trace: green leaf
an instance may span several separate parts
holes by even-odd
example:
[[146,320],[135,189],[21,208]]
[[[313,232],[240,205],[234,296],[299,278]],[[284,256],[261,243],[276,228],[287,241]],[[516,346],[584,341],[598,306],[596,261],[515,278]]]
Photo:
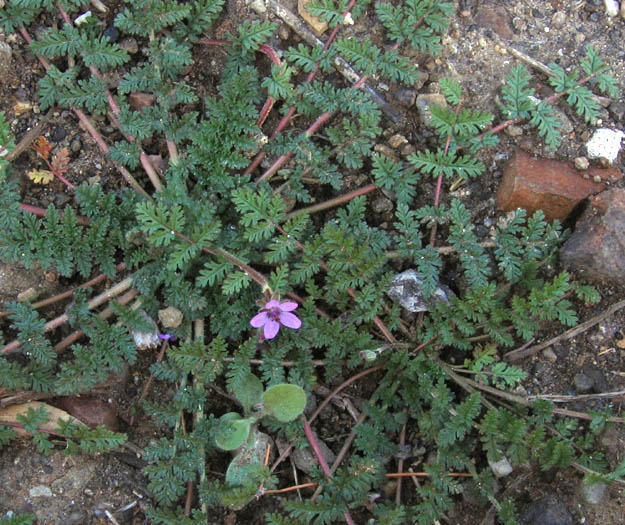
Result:
[[264,388],[263,384],[258,377],[251,373],[248,373],[244,380],[236,383],[233,393],[243,406],[245,412],[248,412],[253,406],[261,401]]
[[264,408],[274,417],[282,422],[293,421],[302,414],[306,404],[306,393],[302,388],[296,385],[286,384],[279,384],[273,386],[266,390],[262,397]]
[[255,422],[255,418],[248,418],[244,419],[241,415],[235,412],[229,412],[220,417],[217,423],[217,428],[215,432],[215,442],[218,447],[223,450],[234,450],[238,448],[247,440],[249,433],[251,424]]

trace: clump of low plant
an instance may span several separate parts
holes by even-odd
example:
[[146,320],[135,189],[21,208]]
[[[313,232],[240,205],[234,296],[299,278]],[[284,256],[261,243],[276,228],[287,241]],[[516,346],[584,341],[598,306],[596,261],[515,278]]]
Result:
[[[71,166],[43,156],[53,175],[66,177],[72,202],[42,210],[26,205],[3,154],[15,146],[7,122],[0,117],[0,245],[5,262],[52,269],[79,281],[100,273],[115,283],[108,291],[75,290],[72,306],[62,318],[49,321],[34,303],[6,304],[5,343],[0,360],[0,393],[21,390],[65,395],[83,393],[138,359],[133,333],[147,333],[164,348],[149,370],[157,380],[171,384],[172,398],[142,402],[132,410],[145,410],[162,434],[142,450],[154,505],[147,515],[154,523],[204,523],[217,509],[242,507],[255,497],[280,497],[281,511],[266,515],[266,523],[353,523],[374,517],[382,523],[436,523],[452,506],[461,486],[455,474],[471,475],[506,524],[516,522],[513,501],[498,501],[490,463],[506,459],[513,467],[530,462],[542,469],[576,467],[599,479],[612,479],[592,443],[610,416],[596,413],[585,432],[574,432],[577,422],[544,400],[532,402],[508,392],[524,379],[524,371],[501,360],[501,350],[533,338],[545,321],[576,325],[575,301],[596,302],[597,291],[553,270],[553,257],[565,235],[559,223],[518,210],[494,225],[490,242],[480,242],[467,205],[444,196],[444,189],[484,174],[486,167],[476,154],[497,144],[497,131],[519,119],[529,120],[548,145],[556,147],[560,139],[551,104],[563,95],[582,118],[595,119],[598,110],[586,85],[594,77],[600,90],[614,97],[616,86],[591,46],[581,65],[587,77],[581,79],[553,66],[555,96],[536,103],[526,70],[514,66],[503,89],[505,122],[493,127],[494,115],[470,107],[459,82],[443,79],[439,85],[450,106],[431,110],[437,140],[401,161],[374,150],[384,122],[383,112],[365,87],[367,82],[415,85],[418,73],[404,51],[438,54],[454,5],[440,0],[384,2],[318,0],[309,9],[336,29],[325,46],[292,46],[280,56],[271,46],[277,23],[247,19],[220,39],[210,39],[224,1],[131,1],[114,19],[119,30],[140,40],[149,52],[129,65],[130,56],[104,35],[97,15],[81,16],[88,1],[8,0],[0,20],[5,32],[19,32],[47,70],[39,82],[39,106],[70,108],[118,173],[125,189],[73,183]],[[336,387],[334,395],[368,375],[371,380],[345,448],[348,460],[328,466],[311,426],[319,412],[302,414],[319,381]],[[288,490],[296,481],[269,464],[273,438],[312,451],[320,467],[309,472],[313,494],[298,501]],[[386,293],[398,266],[416,269],[432,308],[410,323]],[[220,80],[204,99],[185,75],[202,46],[218,46],[225,57]],[[424,479],[416,486],[399,484],[396,499],[378,498],[387,479],[404,475],[408,430],[428,452]],[[389,45],[342,35],[367,9],[381,21]],[[366,194],[380,190],[396,197],[393,225],[371,225]],[[337,59],[350,61],[360,75],[344,84],[327,77]],[[448,301],[434,301],[446,267],[455,265],[457,278]],[[32,40],[30,25],[53,12],[65,21]],[[114,142],[106,143],[89,116],[106,115],[117,131]],[[154,321],[165,307],[175,308],[183,320],[174,327],[157,327]],[[80,435],[99,452],[118,445],[117,436]],[[367,173],[370,183],[349,192],[343,189],[345,174]],[[209,474],[214,459],[236,450],[222,479]],[[137,110],[128,101],[136,91],[154,94],[153,105]],[[435,200],[425,204],[418,192],[426,177],[436,180]],[[110,90],[101,73],[124,67],[118,88]],[[38,439],[39,416],[31,414],[20,424]],[[148,153],[167,153],[166,170],[155,169]],[[77,339],[62,339],[52,330],[67,322]],[[274,110],[280,129],[271,131],[264,121]],[[446,360],[451,351],[464,355],[462,366]],[[0,425],[1,445],[16,437]],[[77,438],[69,425],[61,430],[70,443]]]

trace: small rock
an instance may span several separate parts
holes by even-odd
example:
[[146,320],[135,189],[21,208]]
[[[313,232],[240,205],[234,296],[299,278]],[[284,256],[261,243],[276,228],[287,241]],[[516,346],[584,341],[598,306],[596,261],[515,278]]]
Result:
[[31,287],[26,290],[22,292],[17,295],[17,301],[20,302],[32,301],[33,300],[39,295],[37,291],[34,287]]
[[576,392],[581,393],[589,392],[593,388],[594,382],[592,378],[587,375],[583,373],[577,373],[574,378],[574,385]]
[[441,300],[447,302],[452,293],[450,289],[443,285],[439,286],[429,298],[425,299],[422,292],[423,282],[417,271],[410,269],[394,276],[388,294],[392,299],[399,302],[402,307],[412,312],[419,312],[429,310],[435,302]]
[[136,110],[146,107],[152,106],[156,99],[155,95],[149,93],[141,92],[137,92],[129,95],[129,103],[132,108]]
[[183,315],[181,311],[176,308],[170,306],[164,309],[159,310],[158,314],[159,320],[164,328],[176,328],[180,326],[183,319]]
[[102,35],[103,36],[108,38],[111,43],[115,43],[118,39],[120,34],[118,29],[114,26],[113,25],[109,25],[104,31]]
[[581,170],[587,170],[589,167],[589,162],[587,158],[583,156],[575,158],[574,163],[576,169]]
[[30,102],[26,101],[16,101],[12,108],[15,115],[18,116],[33,109],[33,105]]
[[58,406],[80,421],[91,428],[95,428],[98,426],[103,425],[108,429],[112,431],[119,431],[119,422],[116,411],[110,404],[98,398],[88,397],[67,397],[62,399]]
[[53,494],[50,488],[44,485],[38,485],[29,489],[29,496],[34,498],[37,497],[52,497]]
[[131,334],[136,345],[140,350],[155,348],[159,345],[160,341],[158,336],[159,332],[156,324],[146,313],[142,311],[143,316],[147,322],[153,326],[153,330],[149,332],[131,331]]
[[400,146],[408,143],[408,141],[405,136],[398,134],[394,134],[396,135],[391,136],[388,142],[391,147],[395,149],[400,147]]
[[299,14],[313,30],[313,31],[318,37],[322,35],[328,28],[328,23],[318,18],[313,16],[306,8],[307,5],[311,3],[311,0],[298,0],[298,12]]
[[384,144],[376,144],[374,147],[374,151],[391,159],[396,162],[399,161],[399,160],[395,152],[390,148]]
[[556,362],[558,358],[556,354],[551,348],[548,348],[543,351],[543,355],[549,362],[554,363]]
[[79,138],[75,138],[70,144],[70,148],[73,153],[77,153],[81,150],[82,146],[82,144]]
[[[547,159],[533,158],[522,150],[518,150],[505,168],[503,179],[498,189],[496,198],[498,210],[510,211],[520,208],[526,209],[529,216],[539,209],[544,211],[547,220],[565,219],[580,201],[603,190],[606,185],[582,177],[569,163]],[[617,169],[592,168],[584,173],[591,177],[598,175],[604,180],[618,181],[623,176]]]
[[[612,116],[618,121],[623,121],[625,118],[625,103],[620,101],[615,101],[610,104],[609,109]],[[625,0],[622,5],[625,6]]]
[[593,197],[589,200],[589,205],[577,223],[575,231],[560,250],[560,257],[564,267],[583,273],[589,280],[599,280],[604,279],[621,285],[625,280],[625,189],[613,188]]
[[411,106],[414,104],[416,97],[416,90],[412,89],[404,88],[399,88],[393,92],[393,96],[398,103],[404,106]]
[[[318,467],[319,463],[315,455],[310,448],[300,449],[298,448],[293,451],[293,460],[297,468],[308,474],[313,467]],[[332,450],[313,432],[322,454],[326,460],[329,466],[335,461],[336,457]]]
[[281,24],[278,30],[278,35],[280,39],[285,41],[289,39],[290,37],[290,31],[289,27],[285,24]]
[[563,27],[565,25],[566,21],[566,13],[563,11],[556,11],[552,17],[552,21],[551,22],[554,27],[559,28]]
[[504,477],[510,474],[514,470],[506,457],[503,457],[502,459],[496,462],[490,460],[489,457],[488,462],[495,477],[497,478]]
[[521,515],[520,520],[521,525],[573,525],[573,519],[571,514],[566,505],[560,499],[556,494],[548,494],[539,500],[531,503],[528,509]]
[[432,117],[430,108],[435,105],[445,108],[447,107],[447,102],[443,94],[437,93],[430,93],[428,94],[422,94],[417,96],[416,104],[420,117],[422,123],[426,126],[431,126],[432,121]]
[[401,150],[401,155],[405,157],[406,157],[415,153],[416,152],[416,148],[417,147],[412,144],[406,144]]
[[393,203],[390,199],[383,197],[374,200],[372,204],[372,208],[375,213],[382,214],[393,210]]
[[622,0],[621,2],[620,9],[620,15],[622,19],[625,19],[625,1]]
[[607,486],[605,483],[601,482],[590,484],[584,479],[581,483],[580,492],[582,497],[585,502],[592,505],[596,505],[601,503],[606,492]]
[[12,53],[12,49],[9,44],[5,42],[0,40],[0,84],[6,83],[11,77]]
[[265,14],[267,10],[265,0],[252,0],[249,2],[249,6],[259,14]]
[[604,0],[605,10],[607,16],[612,17],[616,17],[619,13],[619,2],[616,0]]
[[522,135],[523,131],[522,127],[514,125],[511,125],[505,129],[506,134],[512,137],[517,137]]
[[604,373],[601,369],[594,365],[588,364],[583,367],[582,372],[592,379],[593,383],[593,391],[597,393],[606,392],[609,390],[609,385]]
[[607,158],[611,165],[616,159],[619,153],[621,146],[621,140],[625,137],[625,133],[620,130],[614,130],[606,128],[600,128],[595,131],[589,142],[586,143],[587,152],[590,158]]
[[505,40],[509,40],[513,37],[513,33],[510,24],[508,15],[503,5],[481,4],[474,18],[475,23],[480,26],[493,31]]
[[119,48],[126,50],[129,54],[134,55],[139,51],[138,44],[136,39],[132,37],[128,37],[121,40],[119,44]]
[[65,129],[62,127],[58,126],[56,127],[55,127],[53,132],[51,136],[52,141],[57,143],[60,142],[66,137],[67,133]]
[[56,206],[60,207],[70,201],[70,196],[63,192],[64,193],[57,193],[55,196],[55,202]]

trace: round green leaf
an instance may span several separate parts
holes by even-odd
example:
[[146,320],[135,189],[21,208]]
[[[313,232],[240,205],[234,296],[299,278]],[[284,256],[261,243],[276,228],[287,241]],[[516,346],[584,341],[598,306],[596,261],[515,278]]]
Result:
[[228,484],[232,486],[243,485],[250,482],[257,484],[263,480],[258,478],[268,445],[272,442],[271,438],[267,435],[257,430],[252,430],[246,444],[240,450],[231,462],[226,472],[225,479]]
[[244,381],[240,382],[233,390],[235,397],[240,401],[244,408],[244,411],[250,411],[251,407],[260,402],[264,387],[259,378],[253,374],[248,373]]
[[249,434],[250,426],[254,421],[254,418],[243,419],[242,416],[235,412],[225,414],[219,418],[219,425],[217,428],[215,438],[216,445],[223,450],[233,450],[239,448],[246,440]]
[[294,421],[303,411],[306,404],[306,395],[304,390],[299,386],[287,384],[279,384],[271,387],[266,390],[262,397],[264,407],[268,413],[282,422]]

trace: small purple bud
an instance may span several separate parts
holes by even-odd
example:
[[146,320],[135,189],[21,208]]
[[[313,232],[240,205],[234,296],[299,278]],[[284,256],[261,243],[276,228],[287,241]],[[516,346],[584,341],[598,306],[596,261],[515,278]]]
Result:
[[176,339],[173,335],[166,333],[159,333],[158,336],[159,339],[169,341],[176,341]]

